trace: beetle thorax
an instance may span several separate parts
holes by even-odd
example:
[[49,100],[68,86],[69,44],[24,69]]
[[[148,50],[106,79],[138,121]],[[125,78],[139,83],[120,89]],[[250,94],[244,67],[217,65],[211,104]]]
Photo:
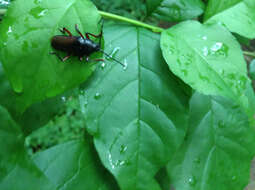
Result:
[[81,50],[82,54],[86,55],[90,55],[90,54],[99,50],[100,48],[98,44],[89,39],[83,39],[82,37],[78,37],[77,41],[79,44],[80,52]]

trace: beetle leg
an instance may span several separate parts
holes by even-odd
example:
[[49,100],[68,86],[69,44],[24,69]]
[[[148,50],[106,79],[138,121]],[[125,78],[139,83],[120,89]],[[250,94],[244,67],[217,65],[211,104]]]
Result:
[[75,29],[77,32],[77,34],[78,32],[80,36],[84,39],[84,37],[78,28],[78,26],[79,25],[75,24]]
[[86,57],[86,62],[97,62],[104,61],[104,59],[96,59],[90,60],[89,57]]
[[64,34],[67,32],[69,36],[72,36],[72,34],[69,30],[64,27],[61,29],[59,29],[61,33],[62,32]]
[[58,53],[54,52],[50,52],[50,54],[55,55],[63,62],[67,60],[69,57],[70,59],[70,55],[68,55],[63,58],[60,57]]
[[64,62],[71,57],[69,56],[71,55],[69,55],[65,56],[62,60]]
[[91,33],[85,33],[87,39],[90,39],[89,35],[94,36],[92,37],[98,38],[102,36],[102,31],[100,34],[96,35],[95,35]]

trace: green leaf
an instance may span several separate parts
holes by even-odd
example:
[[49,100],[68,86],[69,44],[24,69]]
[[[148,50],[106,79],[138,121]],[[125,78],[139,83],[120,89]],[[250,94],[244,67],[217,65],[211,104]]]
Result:
[[57,28],[66,27],[74,34],[77,35],[73,26],[77,24],[82,32],[100,33],[99,24],[100,17],[94,5],[88,0],[55,0],[54,2],[46,0],[20,0],[14,1],[8,10],[0,29],[1,40],[0,47],[0,56],[7,76],[10,81],[13,88],[21,97],[19,102],[21,111],[33,103],[46,98],[55,96],[71,88],[76,86],[87,79],[94,69],[93,63],[88,63],[80,62],[77,57],[73,57],[69,60],[63,63],[56,56],[48,54],[53,51],[50,44],[50,40],[52,36],[61,34]]
[[47,177],[56,187],[56,189],[75,190],[93,189],[94,190],[117,190],[118,188],[116,183],[113,178],[103,167],[100,163],[92,144],[88,139],[84,140],[80,139],[55,146],[47,150],[37,153],[33,158],[36,164],[43,172]]
[[85,111],[86,119],[89,132],[94,135],[94,142],[97,150],[104,165],[115,177],[122,190],[143,190],[147,189],[154,190],[159,190],[160,188],[154,177],[159,169],[166,164],[182,142],[186,131],[187,105],[188,97],[181,88],[185,85],[170,73],[164,61],[160,50],[159,35],[143,29],[129,26],[128,25],[115,25],[105,26],[105,39],[107,47],[106,52],[113,50],[112,55],[114,54],[115,58],[126,64],[126,69],[114,62],[104,64],[99,68],[90,82],[90,86],[86,86],[87,105]]
[[208,190],[212,189],[217,190],[244,189],[249,180],[251,161],[255,153],[255,130],[249,126],[248,118],[241,110],[238,105],[229,100],[221,98],[211,98],[207,96],[196,93],[192,98],[190,104],[190,111],[189,128],[185,142],[178,151],[168,166],[168,171],[171,177],[171,181],[177,190],[195,190],[199,189]]
[[8,190],[19,189],[38,189],[39,186],[43,190],[51,190],[55,188],[40,171],[34,164],[27,154],[24,148],[24,137],[16,123],[13,121],[9,114],[5,109],[0,106],[0,151],[0,189]]
[[248,102],[248,98],[243,94],[250,85],[250,81],[247,74],[246,64],[239,44],[229,31],[219,25],[202,25],[198,22],[194,21],[188,21],[179,24],[163,32],[161,38],[161,48],[163,52],[163,55],[173,73],[175,74],[196,90],[207,95],[219,95],[230,98],[234,101],[239,103],[248,113],[255,109],[251,108]]
[[255,11],[254,13],[255,5],[255,1],[253,0],[227,0],[229,1],[223,0],[210,0],[207,7],[204,18],[205,23],[211,23],[220,22],[222,23],[231,31],[250,39],[255,38]]
[[6,77],[1,64],[0,65],[0,105],[4,106],[10,113],[14,120],[18,123],[25,135],[29,134],[33,131],[39,128],[47,123],[53,116],[59,112],[63,106],[64,102],[62,96],[58,96],[53,98],[50,98],[38,103],[34,104],[30,107],[22,114],[18,113],[17,109],[18,111],[17,101],[21,101],[20,96],[12,90],[12,89]]
[[200,0],[176,0],[172,1],[166,0],[148,0],[146,1],[147,9],[147,14],[152,16],[158,19],[171,22],[174,21],[181,21],[194,18],[202,14],[204,10],[204,3]]

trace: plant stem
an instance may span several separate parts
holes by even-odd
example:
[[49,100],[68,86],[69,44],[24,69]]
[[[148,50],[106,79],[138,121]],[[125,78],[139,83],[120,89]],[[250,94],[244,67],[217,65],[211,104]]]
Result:
[[0,16],[4,15],[6,11],[6,9],[0,9]]
[[133,24],[139,26],[152,30],[154,32],[160,33],[165,29],[158,27],[154,26],[135,20],[124,17],[114,14],[108,13],[109,12],[99,11],[99,13],[100,13],[102,17],[108,18],[121,21]]
[[243,54],[249,56],[255,57],[255,52],[253,52],[243,51]]

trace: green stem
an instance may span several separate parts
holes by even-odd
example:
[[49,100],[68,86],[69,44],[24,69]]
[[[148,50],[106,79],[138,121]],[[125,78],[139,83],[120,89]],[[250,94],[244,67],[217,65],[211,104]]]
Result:
[[121,21],[133,24],[139,26],[152,30],[154,32],[162,33],[161,32],[165,29],[158,27],[147,24],[144,23],[136,20],[131,19],[117,15],[102,11],[99,11],[99,12],[103,17],[112,19]]
[[243,51],[243,54],[249,56],[255,57],[255,52],[251,52]]
[[[121,21],[133,24],[139,26],[152,30],[154,32],[156,32],[161,33],[164,29],[159,27],[153,26],[139,21],[131,19],[117,15],[102,11],[99,11],[99,12],[103,17],[112,19]],[[5,14],[6,13],[6,9],[0,9],[0,16]]]
[[7,9],[0,9],[0,16],[5,14],[6,10]]

